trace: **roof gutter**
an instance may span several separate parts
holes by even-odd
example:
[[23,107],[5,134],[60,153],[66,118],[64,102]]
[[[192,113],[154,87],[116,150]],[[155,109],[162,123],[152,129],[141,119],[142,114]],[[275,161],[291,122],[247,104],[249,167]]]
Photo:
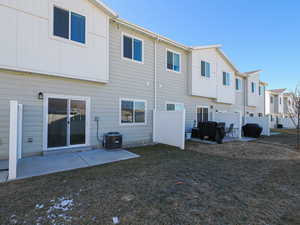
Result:
[[192,48],[179,43],[172,40],[161,35],[155,33],[149,30],[137,25],[131,23],[123,19],[119,18],[114,18],[113,21],[119,24],[138,31],[154,39],[162,41],[166,43],[182,49],[186,51],[191,51],[192,49]]

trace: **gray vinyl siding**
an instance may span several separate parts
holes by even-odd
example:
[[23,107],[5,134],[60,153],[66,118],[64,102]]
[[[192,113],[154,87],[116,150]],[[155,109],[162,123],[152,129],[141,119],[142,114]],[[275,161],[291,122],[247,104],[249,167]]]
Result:
[[[94,120],[95,116],[100,116],[100,136],[109,131],[120,131],[124,136],[124,145],[146,144],[152,142],[152,121],[154,97],[154,43],[152,40],[121,27],[111,23],[110,28],[110,80],[108,84],[105,84],[68,79],[51,76],[23,73],[12,72],[4,70],[0,70],[0,153],[0,159],[8,158],[9,120],[9,100],[16,100],[24,106],[23,129],[23,152],[24,156],[34,155],[42,152],[43,140],[43,100],[38,100],[37,96],[39,92],[53,94],[91,97],[91,103],[90,139],[92,147],[98,145],[97,136],[97,125]],[[120,98],[126,98],[143,100],[147,100],[147,125],[134,125],[124,126],[120,125]],[[121,58],[121,33],[123,32],[134,34],[144,40],[144,63],[142,64],[126,61]],[[28,144],[28,138],[33,138],[33,142]]]
[[[188,53],[180,49],[163,43],[159,43],[157,49],[157,104],[158,110],[165,110],[166,108],[165,104],[168,101],[179,103],[184,103],[186,111],[186,131],[190,130],[193,126],[194,122],[197,118],[197,106],[205,106],[209,107],[210,118],[212,121],[215,110],[226,111],[231,111],[231,105],[222,104],[218,104],[211,99],[202,97],[191,96],[189,88],[189,73],[188,69],[189,61],[189,57]],[[167,49],[172,50],[176,52],[181,53],[181,73],[171,72],[167,71],[166,66],[166,53]],[[210,109],[212,105],[213,109]]]

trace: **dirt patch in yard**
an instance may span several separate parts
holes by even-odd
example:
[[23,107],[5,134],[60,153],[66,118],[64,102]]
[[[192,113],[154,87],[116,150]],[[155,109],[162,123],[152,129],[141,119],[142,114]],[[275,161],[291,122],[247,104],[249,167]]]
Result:
[[125,225],[253,225],[289,225],[300,224],[300,165],[298,153],[291,150],[288,145],[284,148],[276,147],[263,143],[244,143],[240,142],[221,145],[207,145],[188,143],[188,147],[193,150],[184,151],[162,145],[130,149],[129,150],[142,156],[140,158],[96,167],[67,172],[4,184],[0,184],[0,224],[34,224],[47,225],[51,224],[68,225],[108,225],[113,224],[113,220]]

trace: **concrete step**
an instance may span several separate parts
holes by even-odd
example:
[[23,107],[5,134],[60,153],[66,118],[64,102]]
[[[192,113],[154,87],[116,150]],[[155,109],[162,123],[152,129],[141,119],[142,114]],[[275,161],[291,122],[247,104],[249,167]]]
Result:
[[58,150],[48,151],[43,152],[43,156],[52,155],[56,155],[70,153],[79,152],[83,152],[92,150],[92,147],[88,146],[89,147],[80,147],[70,148],[62,149]]

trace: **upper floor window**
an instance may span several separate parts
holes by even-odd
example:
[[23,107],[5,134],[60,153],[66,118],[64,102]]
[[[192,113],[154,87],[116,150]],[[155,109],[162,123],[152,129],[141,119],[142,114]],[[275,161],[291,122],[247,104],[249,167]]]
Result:
[[143,60],[143,41],[134,37],[132,37],[128,35],[123,35],[123,57],[137,62],[142,62]]
[[53,29],[53,35],[62,38],[70,40],[84,44],[86,43],[86,20],[85,16],[66,10],[56,7],[54,7],[54,11],[53,16],[54,16]]
[[239,91],[242,89],[242,80],[238,78],[236,78],[236,90]]
[[282,99],[283,98],[279,97],[280,104],[282,104]]
[[262,96],[263,92],[263,88],[264,90],[263,86],[259,86],[259,96]]
[[173,52],[169,50],[167,50],[167,69],[172,71],[179,72],[180,72],[180,54]]
[[121,124],[146,124],[146,101],[140,100],[132,100],[122,99],[121,102]]
[[230,73],[226,72],[223,72],[223,85],[226,86],[230,86]]
[[252,82],[251,85],[251,89],[252,93],[255,93],[256,91],[256,83]]
[[270,99],[270,103],[273,104],[274,100],[273,96],[271,96]]
[[166,105],[166,110],[169,111],[180,111],[184,110],[184,104],[182,103],[177,103],[167,102]]
[[203,61],[201,61],[201,75],[205,77],[210,77],[211,75],[210,63]]

